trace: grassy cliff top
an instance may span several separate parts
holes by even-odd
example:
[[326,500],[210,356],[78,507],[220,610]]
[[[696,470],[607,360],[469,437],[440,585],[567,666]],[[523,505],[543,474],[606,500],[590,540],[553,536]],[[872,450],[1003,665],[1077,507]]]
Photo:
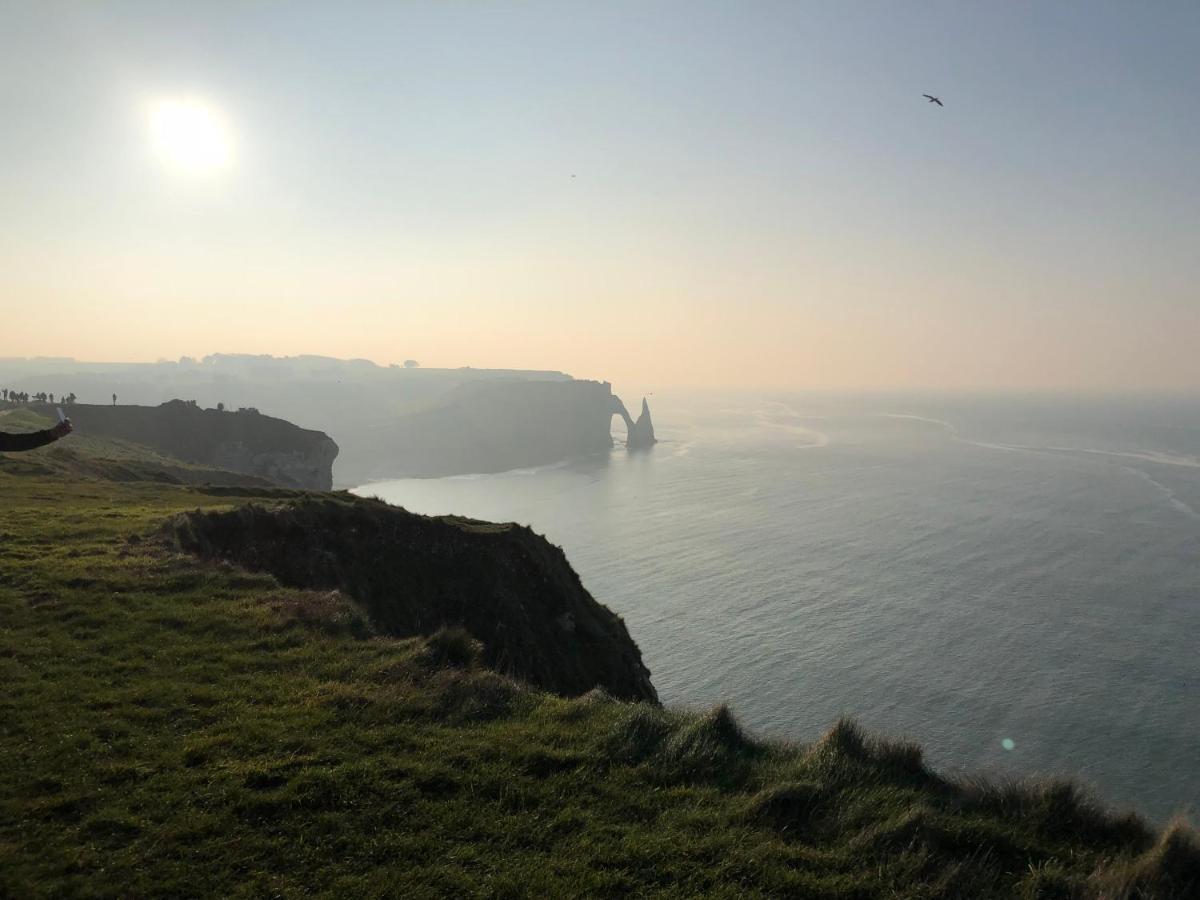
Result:
[[[267,479],[188,462],[134,442],[77,430],[68,439],[49,446],[35,453],[0,454],[0,473],[52,476],[67,480],[144,481],[170,483],[207,483],[271,486]],[[49,428],[55,423],[52,418],[28,408],[19,407],[0,411],[0,429],[12,432],[30,432]]]
[[183,555],[161,539],[163,522],[180,511],[287,502],[295,493],[265,489],[218,490],[37,472],[38,451],[0,467],[0,803],[0,896],[521,896],[1084,897],[1195,897],[1200,880],[1200,853],[1193,832],[1179,824],[1157,833],[1134,817],[1109,815],[1066,782],[1019,786],[953,782],[925,769],[918,747],[871,738],[844,721],[810,744],[767,743],[744,733],[728,709],[691,712],[614,701],[598,693],[571,700],[532,690],[484,668],[480,648],[459,631],[406,640],[380,636],[358,604],[342,593],[284,588],[272,577]]

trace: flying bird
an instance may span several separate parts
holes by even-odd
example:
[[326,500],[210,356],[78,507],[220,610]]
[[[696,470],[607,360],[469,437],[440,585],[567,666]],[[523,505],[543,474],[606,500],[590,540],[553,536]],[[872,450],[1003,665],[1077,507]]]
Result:
[[922,96],[928,99],[929,102],[937,104],[939,107],[943,107],[944,105],[940,99],[931,95],[927,94],[923,94]]

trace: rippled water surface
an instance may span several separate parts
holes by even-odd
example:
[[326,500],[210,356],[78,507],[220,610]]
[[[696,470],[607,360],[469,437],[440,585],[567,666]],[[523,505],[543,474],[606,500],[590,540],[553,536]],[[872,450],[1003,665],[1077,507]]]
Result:
[[869,727],[918,739],[938,768],[1079,775],[1112,800],[1161,818],[1184,806],[1200,812],[1200,403],[1176,399],[1090,400],[661,396],[651,399],[661,443],[651,451],[497,475],[376,483],[358,489],[415,511],[523,522],[562,546],[594,596],[624,616],[665,702],[702,705],[728,700],[745,723],[763,732],[808,741],[845,712]]

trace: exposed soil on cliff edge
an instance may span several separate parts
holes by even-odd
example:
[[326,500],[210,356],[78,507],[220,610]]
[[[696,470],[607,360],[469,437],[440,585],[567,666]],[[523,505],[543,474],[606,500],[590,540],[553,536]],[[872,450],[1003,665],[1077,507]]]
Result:
[[252,570],[269,572],[286,586],[345,591],[367,610],[377,630],[394,636],[431,635],[443,626],[460,625],[483,644],[484,663],[496,670],[565,696],[577,696],[599,686],[619,699],[658,701],[638,648],[619,617],[591,597],[561,551],[527,527],[448,517],[423,517],[377,501],[340,496],[302,498],[271,509],[254,503],[224,512],[190,512],[175,517],[168,526],[181,548],[206,558],[228,560]]

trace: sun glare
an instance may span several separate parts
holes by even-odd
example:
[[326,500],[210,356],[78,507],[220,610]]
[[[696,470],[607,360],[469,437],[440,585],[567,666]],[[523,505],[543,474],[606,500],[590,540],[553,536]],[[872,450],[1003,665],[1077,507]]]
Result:
[[233,150],[231,132],[223,115],[211,106],[199,100],[165,100],[154,103],[150,110],[150,131],[155,154],[173,170],[191,173],[203,173],[225,168],[231,163]]

